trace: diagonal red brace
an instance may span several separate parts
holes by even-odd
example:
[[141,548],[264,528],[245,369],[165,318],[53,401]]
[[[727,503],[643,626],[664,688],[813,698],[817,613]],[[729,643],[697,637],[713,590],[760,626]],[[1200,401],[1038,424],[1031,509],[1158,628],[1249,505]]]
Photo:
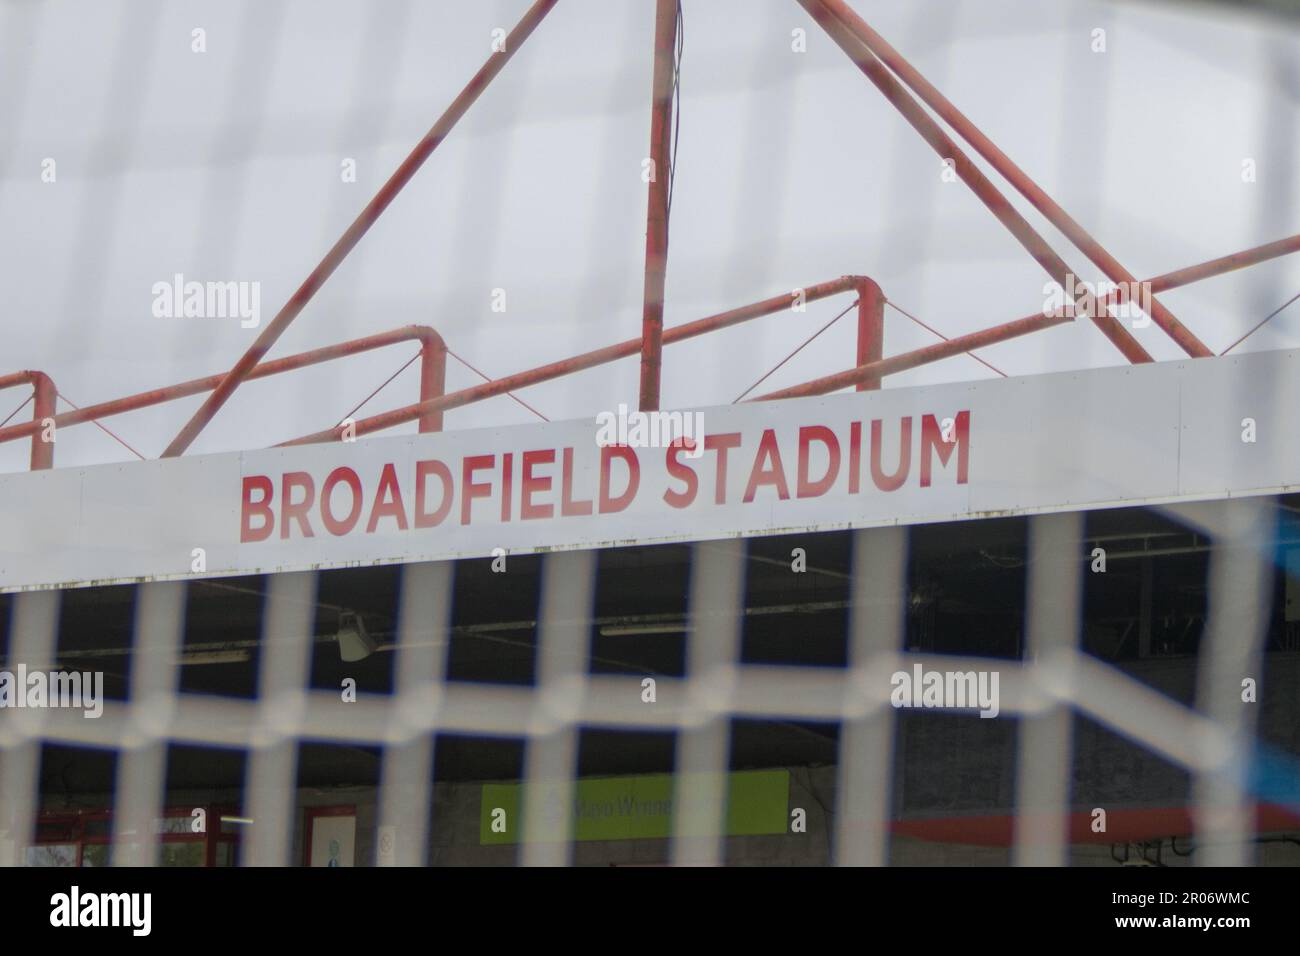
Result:
[[[1059,325],[1077,318],[1077,310],[1069,306],[1057,313],[1038,313],[996,326],[953,338],[918,350],[864,363],[860,361],[857,367],[752,398],[748,401],[761,401],[826,394],[852,385],[879,381],[883,376],[910,369]],[[1270,259],[1300,251],[1300,234],[1288,238],[1181,269],[1145,280],[1144,284],[1154,292],[1161,292],[1234,271]],[[1099,304],[1106,306],[1118,303],[1118,290],[1098,299]]]
[[[870,80],[941,157],[954,163],[954,171],[1056,282],[1069,293],[1074,287],[1069,277],[1077,275],[1020,214],[896,79],[842,21],[833,15],[826,0],[797,0],[814,20],[845,52]],[[1090,315],[1093,321],[1130,362],[1151,362],[1152,357],[1108,310],[1097,308],[1095,297],[1087,293],[1080,302],[1080,310]]]
[[492,55],[408,156],[245,353],[212,392],[163,453],[163,457],[175,457],[183,453],[240,384],[244,381],[282,334],[390,204],[533,31],[559,0],[536,0],[505,40],[505,49]]
[[29,429],[32,439],[30,470],[44,470],[53,468],[54,441],[47,441],[44,432],[45,424],[54,419],[56,413],[57,391],[51,377],[42,371],[27,370],[0,376],[0,390],[24,384],[33,386],[33,418]]
[[677,34],[677,0],[656,0],[655,53],[652,84],[651,138],[651,180],[649,184],[645,259],[639,407],[641,411],[656,411],[660,406],[663,318],[668,242],[668,186],[671,176],[671,117],[674,93],[674,46]]
[[[960,135],[1040,212],[1115,283],[1121,292],[1118,305],[1128,301],[1127,289],[1137,287],[1137,280],[1114,257],[1004,153],[971,121],[881,36],[841,0],[819,0],[830,13]],[[1214,354],[1158,301],[1151,299],[1150,316],[1185,352],[1194,357],[1208,357]]]

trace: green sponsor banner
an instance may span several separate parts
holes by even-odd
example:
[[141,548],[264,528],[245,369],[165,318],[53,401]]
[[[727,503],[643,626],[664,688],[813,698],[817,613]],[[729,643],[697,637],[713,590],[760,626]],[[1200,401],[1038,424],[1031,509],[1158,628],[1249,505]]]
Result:
[[[589,841],[666,838],[672,834],[674,814],[679,810],[674,793],[674,774],[577,779],[574,783],[568,814],[574,840]],[[726,799],[725,834],[734,836],[786,833],[790,772],[783,770],[733,772],[721,775]],[[523,842],[523,784],[484,784],[482,791],[479,838],[482,845],[510,844]],[[535,839],[559,839],[564,811],[562,789],[557,785],[540,786],[543,831]],[[717,820],[716,814],[703,807],[699,818]]]

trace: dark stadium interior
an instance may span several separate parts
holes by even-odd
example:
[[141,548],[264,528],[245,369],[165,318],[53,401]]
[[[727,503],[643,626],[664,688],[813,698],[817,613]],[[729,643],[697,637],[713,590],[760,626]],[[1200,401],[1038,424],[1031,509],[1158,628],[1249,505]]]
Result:
[[[1155,510],[1127,509],[1090,513],[1081,567],[1084,583],[1084,640],[1090,653],[1125,667],[1143,662],[1156,668],[1129,671],[1190,705],[1197,645],[1206,618],[1207,540]],[[1027,518],[1008,518],[912,527],[910,531],[907,649],[1015,659],[1023,647]],[[846,655],[850,532],[774,536],[749,540],[742,647],[744,663],[843,667]],[[590,673],[683,676],[686,664],[684,621],[690,582],[691,547],[667,545],[601,551],[588,665]],[[1002,808],[1010,802],[1016,722],[904,711],[898,724],[904,813]],[[506,573],[493,573],[489,559],[456,564],[448,680],[529,684],[534,678],[541,556],[509,556]],[[400,566],[374,566],[320,572],[311,682],[316,689],[335,689],[349,676],[363,695],[391,692]],[[183,692],[256,697],[265,578],[235,578],[189,583],[185,633],[186,653],[246,655],[246,660],[181,667]],[[127,698],[135,587],[64,590],[58,640],[61,667],[104,670],[108,698]],[[1187,775],[1079,716],[1075,734],[1099,743],[1077,748],[1075,798],[1102,791],[1133,802],[1183,798]],[[731,762],[734,769],[831,766],[837,761],[837,725],[732,719]],[[673,770],[675,735],[584,727],[578,744],[581,775],[663,772]],[[439,735],[435,749],[435,780],[518,780],[523,769],[523,741]],[[297,748],[300,786],[377,783],[382,748],[306,742]],[[46,796],[113,791],[114,752],[44,746],[40,783]],[[167,787],[240,787],[244,781],[245,755],[238,751],[170,746]],[[1286,578],[1279,553],[1264,683],[1277,660],[1291,660],[1298,646],[1296,624],[1286,622]],[[343,663],[335,639],[341,612],[359,614],[380,648],[363,661]],[[1293,720],[1261,720],[1260,734],[1292,752],[1300,751]],[[7,641],[12,597],[0,597],[0,623]],[[1090,573],[1094,546],[1106,549],[1106,572]],[[805,551],[806,572],[792,572],[792,551]],[[1284,520],[1296,503],[1283,498],[1278,513]],[[1102,770],[1094,754],[1099,746],[1111,755]]]

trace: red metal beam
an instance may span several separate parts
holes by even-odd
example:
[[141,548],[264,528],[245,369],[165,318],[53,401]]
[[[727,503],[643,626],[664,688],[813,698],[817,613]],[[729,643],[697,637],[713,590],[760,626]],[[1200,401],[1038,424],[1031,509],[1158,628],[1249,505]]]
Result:
[[[637,354],[642,340],[632,339],[445,395],[439,398],[410,405],[354,422],[353,433],[358,436],[382,430],[414,419],[425,413],[463,406],[484,399]],[[791,308],[794,299],[789,292],[777,296],[665,330],[663,344],[670,344]],[[803,289],[803,302],[811,302],[858,288],[863,277],[846,276]],[[288,446],[341,440],[342,430],[336,427],[284,442],[280,446]]]
[[674,90],[674,49],[677,33],[677,0],[657,0],[653,74],[650,147],[651,176],[648,195],[639,404],[642,411],[658,410],[660,401],[662,333],[669,221],[668,185],[671,174],[671,120]]
[[[862,366],[883,359],[884,307],[884,296],[878,284],[865,278],[859,283],[857,353],[857,365]],[[856,388],[861,391],[880,389],[880,377],[864,379]]]
[[[816,0],[960,135],[1037,209],[1115,283],[1125,290],[1138,281],[1118,261],[897,51],[842,0]],[[1150,303],[1152,320],[1192,357],[1208,357],[1215,354],[1154,298]],[[1118,303],[1123,304],[1130,297],[1122,293]]]
[[[442,397],[447,349],[437,331],[425,326],[409,326],[259,364],[248,377],[261,378],[413,339],[421,342],[421,402],[357,422],[357,434],[365,434],[418,418],[422,430],[439,430],[443,411],[638,353],[639,340],[629,340]],[[218,374],[54,415],[55,386],[41,372],[19,372],[0,377],[0,388],[23,384],[36,385],[39,407],[33,421],[0,429],[0,443],[39,435],[42,420],[50,417],[58,428],[115,415],[200,393],[216,387],[225,375]],[[873,319],[867,318],[868,336],[859,338],[859,367],[831,378],[847,376],[842,385],[824,388],[826,378],[795,387],[799,394],[815,394],[852,384],[861,385],[884,374],[969,351],[971,340],[987,345],[1072,320],[1075,310],[1068,308],[1059,316],[1035,315],[885,361],[863,363],[861,356],[874,354],[871,342]],[[1157,293],[1241,269],[1300,250],[1299,234],[1148,279],[1147,284]],[[793,295],[784,294],[668,329],[662,338],[665,343],[677,342],[791,308]],[[804,301],[815,301],[848,291],[858,291],[860,333],[865,291],[869,317],[871,289],[879,289],[872,280],[861,276],[846,276],[801,290]],[[33,468],[51,467],[53,448],[38,440],[33,444]],[[336,431],[318,433],[286,444],[326,441],[340,437]],[[790,389],[752,399],[788,397]],[[1102,301],[1115,301],[1114,292]]]
[[[440,335],[431,327],[411,325],[351,341],[316,349],[260,364],[248,376],[250,381],[407,341],[419,341],[421,345],[421,399],[432,399],[442,394],[445,380],[446,346]],[[56,429],[160,404],[213,389],[222,381],[225,372],[132,395],[52,416]],[[38,418],[32,422],[0,429],[0,443],[37,435],[40,427]],[[442,412],[436,411],[421,417],[421,431],[436,431],[441,429]],[[0,378],[1,387],[12,375]],[[39,373],[17,373],[22,375]]]
[[[1072,321],[1078,310],[1068,307],[1059,314],[1049,315],[1039,313],[923,348],[755,397],[748,401],[761,401],[824,394],[896,373]],[[1146,280],[1154,292],[1164,291],[1300,250],[1300,235],[1172,272]],[[1099,299],[1099,304],[1109,305],[1117,303],[1119,292],[1115,291]]]
[[1072,321],[1073,315],[1068,312],[1058,315],[1036,314],[910,352],[905,353],[753,398],[746,401],[763,401],[823,394],[906,370]]
[[[45,470],[53,468],[54,441],[43,441],[44,422],[55,418],[57,398],[57,391],[51,378],[43,371],[26,370],[0,376],[0,390],[29,383],[33,388],[33,415],[31,423],[25,426],[32,438],[30,461],[30,470]],[[57,423],[53,435],[57,436]]]
[[[1069,844],[1090,844],[1109,845],[1141,842],[1193,834],[1195,829],[1190,808],[1182,806],[1154,808],[1111,808],[1107,814],[1107,829],[1100,833],[1093,831],[1093,811],[1077,811],[1063,815]],[[932,842],[986,846],[1013,846],[1017,817],[1010,815],[961,816],[896,820],[889,825],[893,833]],[[1293,831],[1300,822],[1300,815],[1290,808],[1276,804],[1258,803],[1253,806],[1248,816],[1255,831],[1261,833]]]
[[[962,179],[1030,254],[1068,293],[1074,288],[1068,277],[1077,275],[1006,199],[969,158],[844,23],[832,14],[824,0],[798,0],[813,19],[844,51],[869,79],[943,159],[952,161],[955,174]],[[1153,358],[1109,312],[1093,306],[1093,296],[1087,293],[1082,301],[1093,321],[1130,362],[1150,362]]]
[[1150,280],[1152,291],[1159,292],[1244,268],[1275,258],[1300,251],[1300,233],[1289,237],[1172,272]]
[[504,50],[493,53],[482,67],[354,221],[231,370],[224,377],[163,453],[163,457],[174,457],[183,453],[236,389],[250,374],[281,335],[404,187],[533,31],[558,0],[537,0],[507,37]]
[[[639,341],[634,339],[512,375],[487,383],[357,421],[353,429],[357,436],[378,431],[415,419],[424,413],[458,407],[638,353]],[[1070,321],[1075,317],[1073,308],[1058,316],[1031,315],[1016,321],[831,376],[752,399],[756,401],[802,394],[819,394],[999,342]],[[1160,292],[1236,270],[1300,250],[1300,234],[1172,272],[1148,280],[1153,292]],[[665,345],[789,308],[792,296],[785,294],[666,330],[663,337]],[[847,276],[804,289],[804,301],[815,301],[847,290],[860,289],[866,278]],[[285,446],[340,440],[342,431],[336,428],[313,433],[281,444]]]
[[[441,396],[445,393],[447,350],[445,343],[435,331],[432,338],[424,341],[421,352],[420,379],[420,400],[425,402]],[[419,418],[418,431],[422,433],[438,432],[442,430],[444,413],[440,410],[426,413]]]

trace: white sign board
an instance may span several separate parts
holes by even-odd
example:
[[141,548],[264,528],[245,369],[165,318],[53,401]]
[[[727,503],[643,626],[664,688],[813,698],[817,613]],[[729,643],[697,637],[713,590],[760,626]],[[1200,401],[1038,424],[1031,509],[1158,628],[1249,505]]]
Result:
[[1300,486],[1300,433],[1294,411],[1300,398],[1300,352],[1286,351],[919,388],[906,388],[702,409],[702,447],[601,447],[595,420],[469,430],[0,476],[0,591],[488,556],[542,550],[601,547],[937,521],[1283,492]]

